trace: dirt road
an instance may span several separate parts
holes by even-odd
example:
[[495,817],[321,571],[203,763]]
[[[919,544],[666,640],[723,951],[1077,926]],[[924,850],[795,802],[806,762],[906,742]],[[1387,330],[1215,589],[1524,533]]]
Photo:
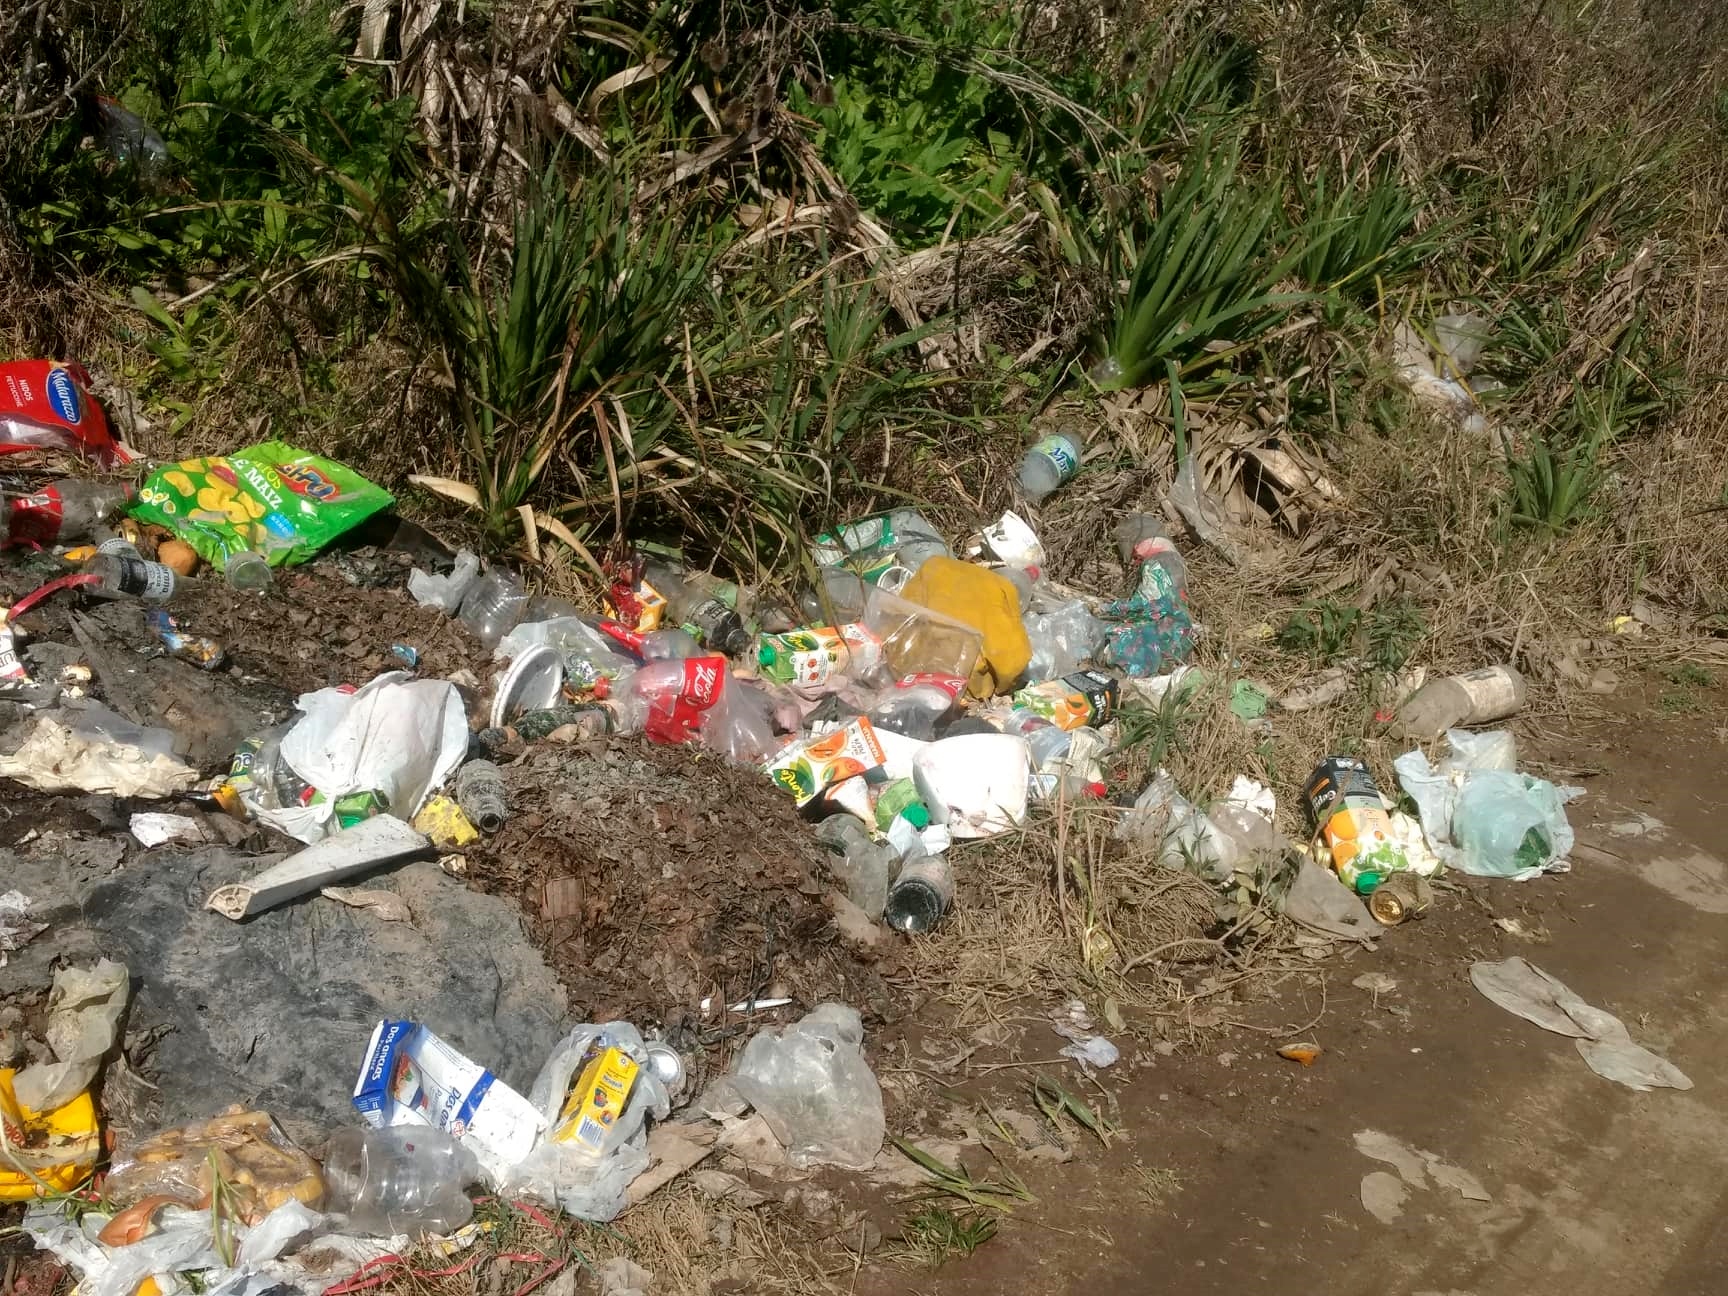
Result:
[[[1589,788],[1572,813],[1580,841],[1572,874],[1524,884],[1471,882],[1428,921],[1393,932],[1377,951],[1327,961],[1324,986],[1284,995],[1255,1014],[1267,1033],[1244,1033],[1205,1056],[1148,1057],[1119,1095],[1129,1143],[1031,1180],[1040,1202],[1021,1211],[975,1256],[891,1284],[892,1289],[952,1293],[1181,1291],[1185,1296],[1298,1289],[1336,1296],[1696,1296],[1728,1290],[1728,852],[1724,741],[1707,715],[1664,721],[1633,707],[1573,729],[1570,741],[1526,741],[1538,769]],[[1696,1087],[1635,1093],[1594,1075],[1568,1041],[1508,1014],[1475,993],[1467,977],[1470,962],[1521,954],[1626,1022],[1634,1038],[1680,1066]],[[1393,1169],[1356,1151],[1354,1135],[1376,1130],[1475,1176],[1492,1200],[1472,1201],[1418,1170],[1397,1218],[1382,1224],[1361,1203],[1363,1176]],[[1310,1070],[1276,1058],[1272,1050],[1322,1007],[1326,1015],[1309,1032],[1327,1051]],[[1365,972],[1384,972],[1397,986],[1377,994],[1351,984]],[[1535,938],[1506,933],[1493,919],[1517,919]]]

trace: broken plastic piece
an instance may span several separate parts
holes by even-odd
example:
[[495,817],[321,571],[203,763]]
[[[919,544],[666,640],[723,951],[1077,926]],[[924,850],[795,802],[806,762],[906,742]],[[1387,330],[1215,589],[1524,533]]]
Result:
[[428,851],[431,843],[407,824],[391,815],[377,815],[299,852],[243,884],[229,884],[213,891],[205,907],[236,921],[275,907],[299,896]]

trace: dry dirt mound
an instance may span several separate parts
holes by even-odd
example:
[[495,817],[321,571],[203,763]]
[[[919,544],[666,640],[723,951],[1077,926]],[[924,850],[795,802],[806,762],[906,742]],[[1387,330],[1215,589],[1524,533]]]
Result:
[[[530,932],[569,991],[572,1015],[592,1020],[625,1019],[700,1027],[723,1019],[722,1006],[756,998],[789,997],[802,1005],[841,999],[878,1018],[894,1016],[882,975],[886,969],[840,940],[823,896],[832,888],[822,848],[790,803],[755,770],[734,767],[692,748],[657,747],[635,739],[608,739],[581,746],[536,745],[505,769],[513,813],[504,831],[469,856],[474,883],[491,892],[519,896]],[[729,1032],[701,1031],[712,1042]]]

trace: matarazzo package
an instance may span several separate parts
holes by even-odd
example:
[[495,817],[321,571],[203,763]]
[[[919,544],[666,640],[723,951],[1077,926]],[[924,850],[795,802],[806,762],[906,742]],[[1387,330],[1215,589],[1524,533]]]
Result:
[[353,1104],[370,1126],[427,1125],[442,1129],[473,1152],[483,1172],[494,1185],[533,1150],[544,1122],[536,1108],[492,1073],[445,1043],[429,1029],[411,1021],[381,1021],[373,1032],[353,1096]]

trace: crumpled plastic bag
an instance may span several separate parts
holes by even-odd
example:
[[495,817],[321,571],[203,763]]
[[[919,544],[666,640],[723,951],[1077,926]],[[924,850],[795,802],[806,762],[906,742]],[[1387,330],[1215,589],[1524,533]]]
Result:
[[787,1148],[790,1164],[802,1168],[824,1163],[862,1169],[874,1163],[886,1132],[880,1085],[862,1053],[863,1026],[858,1011],[844,1004],[824,1003],[796,1023],[781,1030],[766,1027],[749,1042],[729,1082],[764,1118],[777,1139]]
[[[364,1264],[405,1247],[407,1239],[361,1239],[329,1235],[337,1221],[290,1200],[251,1227],[226,1218],[219,1231],[210,1209],[194,1210],[172,1205],[162,1208],[153,1233],[127,1246],[104,1247],[95,1239],[107,1219],[101,1212],[86,1212],[74,1220],[63,1203],[38,1202],[29,1207],[21,1225],[39,1249],[49,1251],[78,1274],[80,1296],[133,1296],[150,1277],[200,1273],[202,1290],[213,1296],[259,1296],[286,1286],[315,1292],[346,1280]],[[215,1244],[220,1231],[227,1231],[236,1244],[233,1267],[225,1263]],[[164,1283],[164,1291],[186,1290],[185,1283]]]
[[900,592],[900,597],[950,617],[976,629],[983,638],[982,654],[968,685],[974,696],[989,697],[1008,688],[1024,674],[1032,657],[1032,648],[1021,618],[1019,595],[1013,583],[998,573],[954,558],[938,556],[926,559]]
[[463,548],[455,555],[453,571],[447,575],[438,575],[415,567],[410,573],[407,584],[408,592],[420,606],[432,607],[452,616],[456,613],[464,596],[479,574],[479,558],[472,552]]
[[1077,671],[1092,655],[1106,627],[1092,614],[1082,600],[1052,603],[1043,612],[1028,612],[1023,620],[1031,649],[1031,657],[1025,673],[1027,680],[1034,683],[1064,677]]
[[1340,881],[1337,874],[1304,856],[1297,876],[1282,901],[1284,914],[1303,927],[1334,939],[1371,941],[1384,930],[1372,917],[1359,897]]
[[404,671],[382,674],[356,691],[325,689],[303,695],[296,701],[302,715],[281,739],[280,753],[293,772],[324,797],[314,804],[255,810],[258,819],[308,845],[324,837],[340,798],[366,790],[381,794],[383,810],[410,821],[429,796],[451,776],[467,754],[469,737],[465,708],[457,687],[445,680],[415,679]]
[[1235,837],[1222,831],[1208,816],[1181,794],[1171,774],[1161,768],[1117,825],[1113,835],[1118,841],[1137,841],[1156,850],[1160,866],[1188,871],[1207,881],[1222,885],[1230,882],[1243,852]]
[[192,788],[198,780],[198,772],[172,754],[173,733],[167,729],[134,726],[107,708],[95,703],[81,710],[65,709],[39,716],[34,727],[13,754],[0,757],[0,775],[42,793],[80,792],[127,797],[167,797]]
[[13,1089],[22,1105],[39,1112],[50,1112],[69,1102],[93,1082],[102,1060],[116,1042],[119,1021],[129,998],[129,976],[127,966],[103,958],[93,968],[65,967],[56,972],[49,998],[50,1013],[43,1037],[57,1061],[30,1065],[15,1075]]
[[1443,863],[1471,875],[1527,880],[1549,870],[1564,871],[1575,838],[1563,807],[1582,793],[1581,788],[1562,788],[1507,767],[1516,757],[1510,734],[1498,730],[1476,735],[1453,729],[1446,735],[1452,750],[1437,769],[1418,748],[1396,759],[1394,765],[1402,789],[1415,801],[1426,840]]
[[[647,1147],[646,1118],[665,1119],[670,1113],[670,1097],[650,1065],[640,1032],[628,1022],[578,1025],[551,1053],[530,1090],[529,1101],[541,1113],[548,1133],[525,1159],[511,1169],[504,1184],[505,1192],[532,1196],[577,1217],[599,1222],[611,1221],[624,1207],[627,1187],[651,1163]],[[598,1158],[552,1139],[572,1083],[594,1043],[619,1047],[641,1066],[606,1151]]]

